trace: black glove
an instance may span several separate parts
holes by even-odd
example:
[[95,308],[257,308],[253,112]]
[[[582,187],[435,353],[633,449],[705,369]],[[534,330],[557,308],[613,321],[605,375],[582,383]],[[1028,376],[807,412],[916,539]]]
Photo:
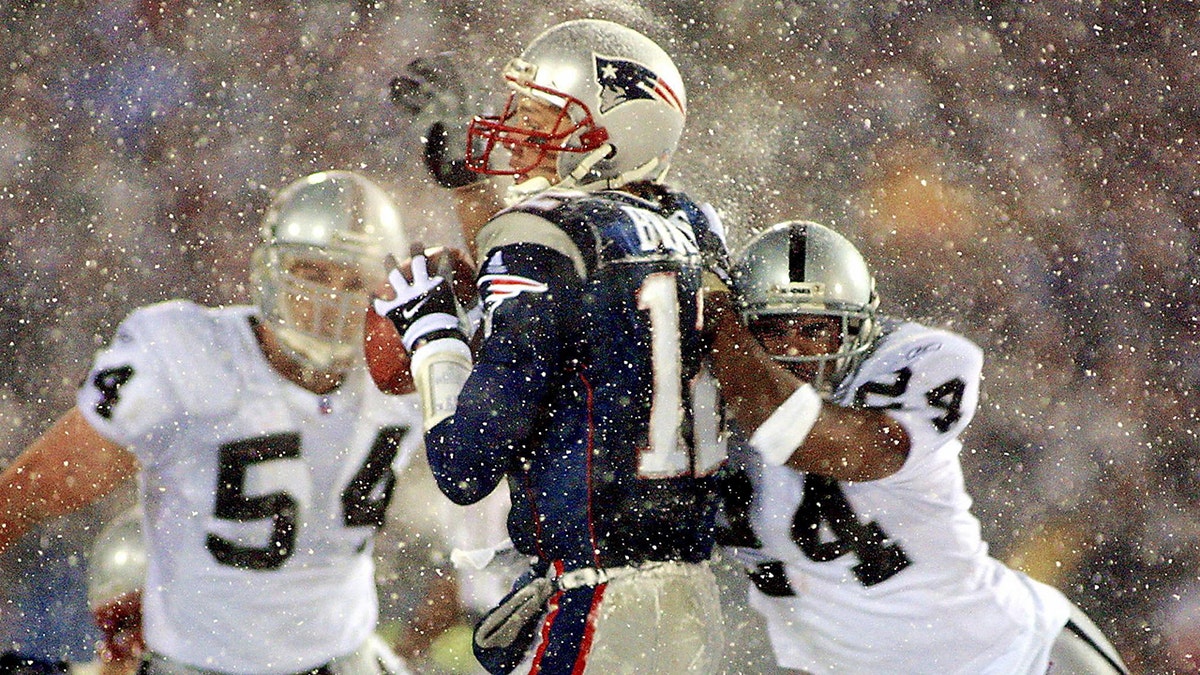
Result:
[[455,55],[452,51],[418,58],[406,64],[402,73],[391,81],[390,100],[413,117],[413,125],[422,131],[423,156],[427,169],[438,184],[448,188],[462,187],[483,180],[484,176],[466,169],[467,128],[472,116],[471,98],[454,62]]
[[[435,122],[427,131],[423,138],[424,144],[423,158],[427,169],[439,185],[449,188],[455,188],[473,184],[484,179],[484,175],[467,169],[465,161],[465,138],[462,143],[463,152],[456,154],[450,149],[458,147],[459,142],[450,142],[445,125],[441,122]],[[465,130],[456,130],[461,132],[465,134]]]
[[442,276],[429,277],[426,256],[422,254],[412,258],[411,269],[413,278],[411,283],[399,269],[392,269],[388,278],[396,297],[392,300],[374,299],[374,308],[377,313],[390,319],[401,336],[405,348],[411,355],[419,341],[436,339],[442,337],[454,337],[465,340],[458,318],[458,306],[450,283]]

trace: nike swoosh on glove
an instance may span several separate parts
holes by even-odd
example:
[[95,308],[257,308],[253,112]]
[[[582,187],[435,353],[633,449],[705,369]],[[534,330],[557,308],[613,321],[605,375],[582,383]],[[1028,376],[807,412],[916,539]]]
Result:
[[458,306],[449,283],[441,276],[429,277],[426,256],[422,254],[414,257],[411,262],[412,278],[411,283],[399,269],[392,269],[387,279],[395,293],[395,299],[387,300],[378,298],[374,300],[375,311],[391,320],[402,339],[405,348],[410,354],[414,351],[418,342],[443,337],[455,337],[465,340],[458,318]]

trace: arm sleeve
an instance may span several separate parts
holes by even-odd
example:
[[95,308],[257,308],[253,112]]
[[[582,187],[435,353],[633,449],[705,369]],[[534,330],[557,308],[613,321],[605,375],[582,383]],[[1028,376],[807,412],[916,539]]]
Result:
[[476,362],[459,396],[455,413],[431,428],[426,435],[426,450],[430,466],[441,491],[455,503],[470,504],[483,499],[495,488],[531,435],[536,421],[543,412],[548,391],[555,378],[562,375],[561,356],[580,304],[582,281],[569,256],[543,244],[515,243],[493,248],[484,260],[478,282],[484,308],[483,339]]
[[981,350],[966,338],[946,331],[925,329],[910,331],[880,349],[855,376],[853,406],[880,408],[904,427],[910,438],[911,448],[907,465],[916,463],[959,436],[973,418],[977,407],[983,358]]
[[75,395],[77,407],[91,426],[103,436],[128,448],[146,465],[152,458],[142,456],[146,449],[137,440],[177,414],[178,402],[168,371],[160,366],[160,351],[171,347],[155,339],[155,316],[143,309],[135,311],[120,324],[110,346],[98,352],[88,374]]

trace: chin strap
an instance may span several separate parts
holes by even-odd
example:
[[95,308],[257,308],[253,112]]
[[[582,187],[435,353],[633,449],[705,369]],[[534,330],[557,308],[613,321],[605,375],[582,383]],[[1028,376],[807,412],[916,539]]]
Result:
[[544,177],[536,177],[519,183],[515,183],[507,188],[506,192],[503,198],[504,206],[511,207],[523,201],[527,198],[550,188],[552,185],[549,180]]
[[583,191],[618,188],[627,184],[649,178],[658,179],[665,175],[667,168],[666,164],[657,157],[642,165],[613,177],[588,179],[588,175],[596,164],[610,156],[613,148],[611,144],[606,143],[583,157],[579,163],[571,172],[556,183],[552,183],[544,177],[536,177],[508,187],[504,200],[506,206],[512,206],[527,198],[552,187],[560,189],[575,189]]

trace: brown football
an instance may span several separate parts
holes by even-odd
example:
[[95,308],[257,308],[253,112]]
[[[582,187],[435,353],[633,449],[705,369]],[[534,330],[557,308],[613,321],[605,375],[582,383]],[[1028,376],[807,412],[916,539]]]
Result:
[[391,320],[376,313],[372,307],[368,307],[365,314],[364,341],[364,355],[371,377],[379,390],[388,394],[407,394],[416,390],[411,377],[409,356]]

